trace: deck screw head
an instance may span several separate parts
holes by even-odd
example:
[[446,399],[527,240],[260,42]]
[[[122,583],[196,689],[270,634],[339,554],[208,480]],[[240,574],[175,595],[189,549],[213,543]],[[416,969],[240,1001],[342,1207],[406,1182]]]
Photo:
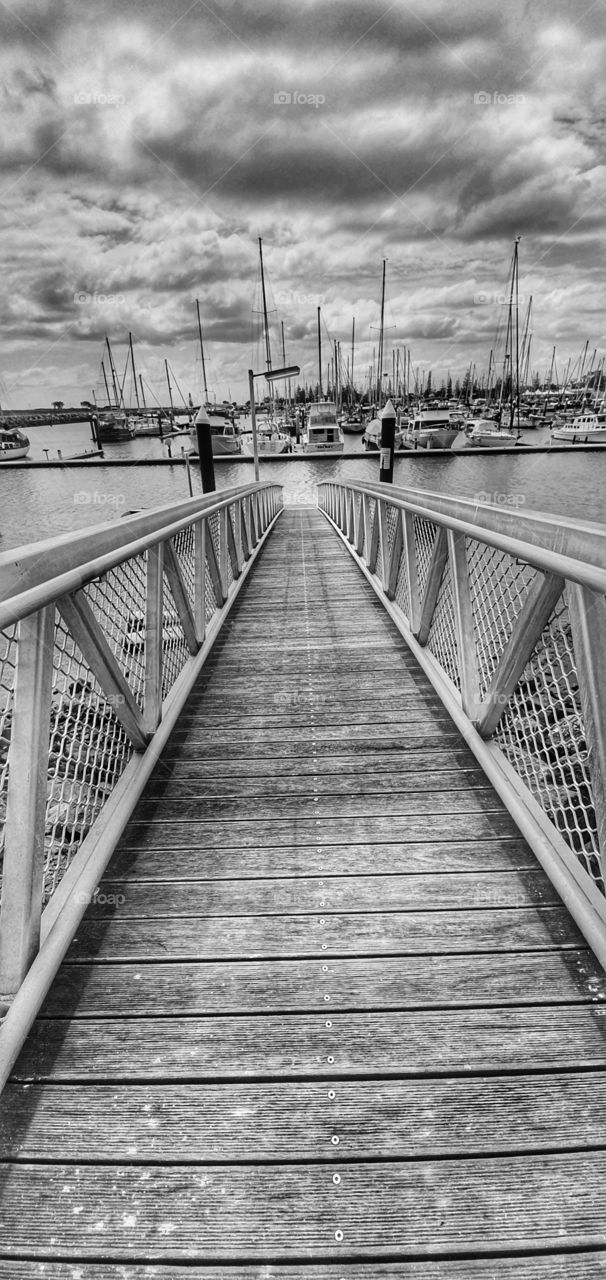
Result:
[[335,1240],[338,1242],[342,1242],[343,1238],[343,1232],[340,1230],[336,1230],[335,1233]]
[[322,971],[325,972],[329,971],[328,970],[328,966],[324,965],[322,967]]
[[330,995],[326,994],[324,996],[324,1001],[326,1001],[326,1002],[330,1000]]
[[333,1177],[333,1182],[335,1185],[339,1185],[341,1181],[341,1178],[339,1174],[334,1174]]
[[331,1141],[332,1145],[339,1145],[339,1138],[337,1135],[333,1135],[335,1136],[332,1136]]
[[326,1027],[330,1029],[332,1026],[333,1025],[331,1020],[327,1020],[325,1024]]
[[329,1064],[333,1064],[334,1062],[334,1056],[331,1055],[327,1057],[327,1061]]
[[328,1094],[328,1098],[333,1101],[336,1096],[336,1094],[334,1090],[329,1090]]

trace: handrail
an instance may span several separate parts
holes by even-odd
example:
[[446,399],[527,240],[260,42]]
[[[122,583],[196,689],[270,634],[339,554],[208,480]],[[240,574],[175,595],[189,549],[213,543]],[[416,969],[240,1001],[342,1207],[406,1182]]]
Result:
[[509,512],[492,505],[383,484],[327,481],[318,485],[318,503],[375,589],[568,906],[602,963],[606,962],[606,526],[532,513]]
[[[398,507],[470,536],[483,531],[483,542],[526,559],[528,563],[551,572],[561,572],[574,580],[599,590],[606,590],[606,527],[593,523],[561,519],[534,512],[510,512],[503,508],[471,500],[413,490],[389,485],[392,507]],[[356,491],[380,498],[384,497],[386,486],[369,482],[355,483]]]
[[169,725],[173,725],[259,550],[283,504],[280,484],[254,483],[133,514],[121,520],[0,555],[0,832],[4,829],[0,937],[0,1020],[0,1089],[56,969],[154,765]]

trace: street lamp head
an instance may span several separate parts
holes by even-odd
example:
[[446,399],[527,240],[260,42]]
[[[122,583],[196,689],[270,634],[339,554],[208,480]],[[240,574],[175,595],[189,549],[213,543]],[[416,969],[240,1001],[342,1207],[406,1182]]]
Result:
[[266,371],[263,376],[267,379],[265,380],[272,382],[276,380],[297,376],[300,372],[300,367],[295,365],[273,370]]

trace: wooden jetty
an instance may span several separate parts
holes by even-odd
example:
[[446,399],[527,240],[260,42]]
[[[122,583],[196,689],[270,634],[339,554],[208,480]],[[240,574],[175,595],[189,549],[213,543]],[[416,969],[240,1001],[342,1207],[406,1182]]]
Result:
[[[606,1229],[602,1221],[606,1164],[606,980],[577,905],[575,922],[520,828],[528,829],[481,767],[482,744],[456,724],[435,683],[378,597],[383,579],[393,602],[402,597],[395,563],[406,565],[407,515],[398,526],[371,493],[326,492],[316,508],[280,509],[269,486],[251,486],[226,517],[197,513],[208,613],[230,606],[215,628],[185,597],[196,595],[174,532],[182,570],[170,569],[173,610],[190,633],[190,662],[199,664],[182,705],[173,712],[132,804],[114,817],[113,856],[70,883],[62,911],[80,894],[80,911],[54,981],[46,959],[62,920],[51,894],[38,957],[25,971],[0,1034],[21,1016],[21,1048],[0,1101],[0,1280],[416,1280],[595,1280],[606,1275]],[[40,562],[20,563],[17,583],[7,556],[0,561],[6,607],[23,616],[20,590],[65,600],[42,582]],[[436,588],[438,544],[417,562],[420,606]],[[28,1035],[20,1006],[39,963],[38,1016]],[[100,681],[119,678],[92,644],[85,654]],[[142,515],[127,518],[130,551],[150,528]],[[76,572],[68,543],[59,554],[62,587]],[[101,550],[110,561],[123,535],[107,526]],[[373,584],[363,576],[346,542],[376,571]],[[548,530],[536,526],[537,555],[547,555]],[[93,539],[78,534],[79,556],[90,558]],[[455,632],[467,606],[459,589]],[[153,642],[146,689],[153,694]]]

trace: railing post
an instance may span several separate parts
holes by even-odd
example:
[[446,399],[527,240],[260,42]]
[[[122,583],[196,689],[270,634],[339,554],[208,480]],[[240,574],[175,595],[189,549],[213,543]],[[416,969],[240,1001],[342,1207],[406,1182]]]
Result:
[[161,720],[162,692],[162,668],[163,646],[162,641],[163,619],[163,600],[164,544],[160,543],[148,549],[147,556],[145,637],[145,671],[144,724],[145,730],[150,733],[155,732]]
[[475,631],[470,591],[465,535],[448,529],[448,548],[450,563],[455,621],[456,641],[461,689],[462,708],[472,721],[477,718],[480,696]]
[[18,653],[14,693],[14,704],[9,759],[5,836],[4,872],[0,918],[0,1001],[9,1001],[17,991],[39,948],[44,868],[44,849],[53,665],[55,608],[49,605],[18,623]]
[[[374,519],[370,531],[370,536],[367,540],[367,551],[366,560],[368,569],[371,574],[375,574],[376,565],[378,554],[378,546],[380,522],[380,507],[381,499],[376,497]],[[367,513],[368,522],[370,522],[370,513],[368,508]]]
[[567,587],[567,594],[587,745],[598,838],[603,872],[606,858],[606,602],[604,596],[578,584],[569,583]]
[[420,622],[420,600],[414,522],[414,515],[406,508],[403,512],[403,539],[409,603],[409,616],[408,620],[410,628],[413,634],[417,632]]
[[202,643],[206,633],[206,521],[202,519],[195,522],[194,527],[194,607],[196,629]]

